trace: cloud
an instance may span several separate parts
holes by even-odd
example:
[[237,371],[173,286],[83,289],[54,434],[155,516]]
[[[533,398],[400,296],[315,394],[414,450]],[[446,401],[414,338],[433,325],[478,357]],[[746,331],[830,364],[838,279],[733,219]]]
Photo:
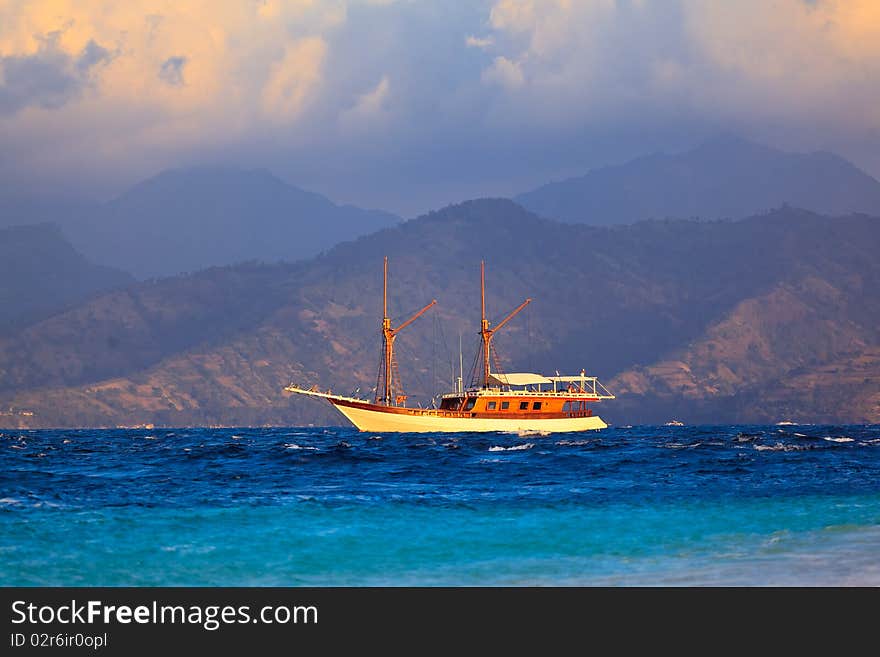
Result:
[[383,75],[374,88],[358,96],[354,104],[351,108],[340,113],[339,119],[342,129],[347,131],[362,129],[368,126],[374,127],[386,117],[386,105],[389,99],[390,82],[387,75]]
[[475,194],[512,194],[534,185],[654,150],[685,148],[717,129],[730,130],[788,149],[833,149],[880,174],[880,5],[874,0],[665,0],[484,0],[480,2],[335,0],[142,2],[122,3],[109,0],[6,0],[0,6],[0,178],[45,176],[90,190],[106,183],[111,194],[162,168],[212,161],[272,169],[292,181],[348,202],[387,207],[407,214]]
[[76,69],[82,74],[88,74],[92,68],[100,64],[109,62],[114,55],[108,49],[101,46],[93,40],[90,39],[80,54],[76,61]]
[[337,28],[345,19],[345,5],[298,0],[273,3],[267,13],[259,3],[218,3],[207,0],[191,0],[186,3],[120,3],[109,0],[79,0],[75,3],[60,3],[54,0],[0,2],[0,141],[6,146],[0,154],[0,178],[17,175],[81,176],[92,165],[91,176],[104,179],[150,175],[155,169],[197,159],[196,150],[260,138],[270,117],[273,125],[290,123],[318,92],[316,63],[309,58],[321,58],[328,45],[322,35]]
[[471,47],[485,49],[489,48],[495,44],[494,38],[490,36],[486,37],[479,37],[468,35],[465,40],[466,47]]
[[524,83],[524,75],[520,64],[507,58],[499,55],[488,68],[483,71],[482,77],[484,81],[499,84],[510,89],[515,89],[521,87]]
[[263,92],[263,108],[269,116],[283,122],[295,119],[303,109],[309,94],[320,81],[321,66],[325,56],[327,47],[326,42],[318,37],[310,37],[291,44],[286,47],[283,57],[273,65],[271,74]]
[[[750,121],[756,118],[810,120],[832,123],[841,119],[843,99],[851,99],[858,108],[876,107],[880,100],[880,86],[867,81],[880,79],[880,5],[874,0],[826,1],[780,0],[770,5],[762,0],[717,1],[687,0],[660,3],[578,0],[538,3],[528,0],[497,0],[490,9],[490,22],[500,56],[486,67],[484,79],[492,83],[504,78],[532,88],[531,105],[511,108],[511,112],[526,113],[540,120],[548,118],[535,104],[551,108],[555,119],[561,118],[558,108],[571,107],[570,119],[617,117],[648,105],[665,112],[683,111],[720,120]],[[862,116],[880,129],[880,115],[869,110],[875,117]]]
[[76,57],[67,53],[58,47],[59,32],[53,32],[40,39],[36,53],[0,57],[0,115],[12,115],[31,105],[47,109],[57,109],[77,98],[89,82],[90,73],[93,68],[111,58],[110,52],[91,39]]
[[[539,19],[541,12],[536,10],[535,2],[531,0],[498,0],[491,8],[489,21],[493,28],[512,32],[524,32],[533,29]],[[559,6],[564,9],[569,3],[559,2]]]
[[158,74],[159,78],[168,84],[174,86],[179,86],[185,83],[183,75],[188,58],[184,56],[174,56],[168,58],[161,64]]

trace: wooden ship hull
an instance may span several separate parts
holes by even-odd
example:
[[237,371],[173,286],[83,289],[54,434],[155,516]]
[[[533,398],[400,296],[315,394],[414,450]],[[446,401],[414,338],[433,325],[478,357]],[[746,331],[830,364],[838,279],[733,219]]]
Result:
[[[482,411],[463,411],[386,406],[359,399],[300,389],[289,385],[287,391],[326,399],[360,431],[377,432],[476,432],[547,433],[574,432],[605,429],[607,425],[601,418],[590,411],[556,412],[517,412],[513,413]],[[496,396],[485,395],[483,405]],[[544,397],[541,403],[547,403]]]

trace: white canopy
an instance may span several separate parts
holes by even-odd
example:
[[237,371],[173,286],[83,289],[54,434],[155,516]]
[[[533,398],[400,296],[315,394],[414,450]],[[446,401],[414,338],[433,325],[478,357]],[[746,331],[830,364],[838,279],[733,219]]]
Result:
[[527,373],[510,373],[508,374],[494,373],[489,376],[489,382],[496,385],[509,386],[524,386],[544,384],[552,384],[552,380],[539,374]]

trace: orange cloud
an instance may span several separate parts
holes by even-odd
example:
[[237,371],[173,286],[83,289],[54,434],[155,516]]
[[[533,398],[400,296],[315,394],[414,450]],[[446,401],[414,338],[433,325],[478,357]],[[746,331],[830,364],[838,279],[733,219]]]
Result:
[[[37,135],[27,155],[35,167],[45,160],[56,164],[85,150],[107,157],[123,157],[136,149],[179,149],[187,145],[235,139],[266,115],[291,122],[318,89],[327,43],[320,35],[345,21],[344,5],[327,6],[308,0],[238,2],[147,0],[120,3],[112,0],[14,0],[0,4],[0,86],[3,82],[3,64],[38,55],[50,38],[58,66],[66,61],[69,69],[92,43],[111,54],[89,72],[88,84],[80,93],[63,96],[64,102],[32,102],[16,97],[14,114],[0,112],[0,135]],[[41,150],[41,141],[52,144]],[[59,139],[67,146],[59,150]]]
[[316,37],[310,37],[287,46],[283,58],[274,64],[269,80],[263,90],[263,108],[270,117],[283,122],[295,119],[303,109],[310,93],[319,84],[321,68],[327,49],[325,41]]

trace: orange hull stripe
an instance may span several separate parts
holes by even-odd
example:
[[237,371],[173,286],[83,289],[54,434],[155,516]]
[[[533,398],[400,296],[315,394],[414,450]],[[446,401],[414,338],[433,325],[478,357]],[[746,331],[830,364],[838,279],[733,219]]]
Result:
[[355,408],[377,412],[402,415],[465,418],[498,419],[504,418],[515,419],[531,418],[536,419],[561,419],[575,417],[583,417],[591,415],[591,411],[555,412],[521,411],[517,410],[497,411],[466,411],[431,409],[408,408],[379,405],[366,402],[356,402],[332,398],[327,400],[335,405]]

